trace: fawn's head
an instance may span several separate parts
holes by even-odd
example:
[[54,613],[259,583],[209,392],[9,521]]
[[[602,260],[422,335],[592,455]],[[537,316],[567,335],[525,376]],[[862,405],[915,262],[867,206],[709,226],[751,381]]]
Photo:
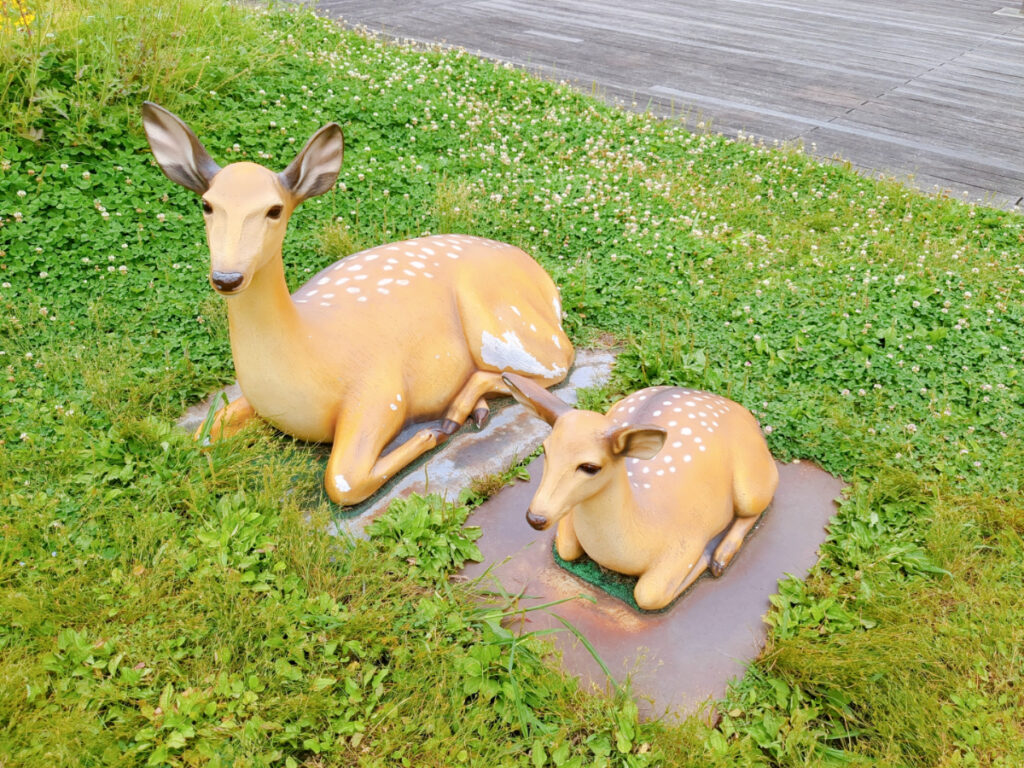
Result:
[[143,123],[148,141],[158,164],[169,179],[201,196],[211,257],[210,282],[219,293],[227,296],[239,294],[248,286],[254,274],[280,252],[289,216],[301,202],[332,189],[340,171],[343,154],[343,136],[339,126],[333,122],[317,131],[285,170],[277,174],[256,163],[240,162],[221,168],[211,157],[194,133],[181,119],[156,104],[147,101],[143,106]]
[[552,426],[552,432],[544,442],[545,464],[540,485],[531,503],[526,517],[531,526],[539,530],[549,528],[579,504],[604,492],[610,483],[626,481],[622,462],[627,457],[649,459],[656,455],[663,445],[666,434],[664,429],[653,425],[619,426],[608,416],[591,411],[574,409],[530,379],[516,374],[504,374],[503,380],[517,401]]

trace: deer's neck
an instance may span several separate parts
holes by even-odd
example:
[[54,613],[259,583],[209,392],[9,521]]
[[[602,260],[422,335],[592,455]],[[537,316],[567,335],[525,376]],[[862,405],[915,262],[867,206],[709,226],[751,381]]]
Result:
[[290,366],[295,362],[291,359],[302,347],[301,321],[288,291],[281,258],[279,254],[255,273],[248,287],[241,294],[227,299],[231,343],[237,374],[243,379],[269,367]]
[[574,516],[575,527],[581,543],[590,556],[605,566],[624,573],[631,573],[645,566],[649,535],[645,537],[643,515],[630,485],[624,462],[619,462],[612,470],[614,474],[602,492],[580,504]]

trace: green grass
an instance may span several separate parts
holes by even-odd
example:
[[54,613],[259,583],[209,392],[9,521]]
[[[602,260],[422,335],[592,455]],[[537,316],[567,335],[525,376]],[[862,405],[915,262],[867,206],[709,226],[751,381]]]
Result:
[[[0,766],[105,765],[781,765],[1016,766],[1024,759],[1024,506],[1020,495],[1024,469],[1024,219],[1017,215],[930,198],[786,151],[730,140],[607,107],[570,90],[455,51],[409,51],[338,30],[302,11],[251,11],[210,3],[37,2],[31,30],[0,30],[0,638]],[[589,400],[604,403],[641,386],[671,382],[717,390],[756,411],[777,457],[811,459],[851,482],[817,567],[806,581],[784,581],[774,599],[768,647],[720,705],[720,723],[639,724],[632,703],[583,695],[549,663],[538,638],[517,639],[440,576],[473,549],[456,532],[463,512],[406,508],[376,541],[350,544],[322,535],[328,514],[305,449],[259,426],[205,453],[170,425],[185,406],[233,376],[223,306],[206,284],[207,257],[196,199],[167,181],[149,159],[137,112],[144,97],[162,102],[189,121],[220,162],[251,158],[280,169],[318,126],[332,119],[345,128],[347,157],[336,192],[307,203],[294,217],[284,256],[293,287],[350,248],[451,228],[515,242],[536,255],[562,287],[568,328],[577,344],[614,335],[624,346],[613,383]],[[430,565],[411,570],[410,546]]]

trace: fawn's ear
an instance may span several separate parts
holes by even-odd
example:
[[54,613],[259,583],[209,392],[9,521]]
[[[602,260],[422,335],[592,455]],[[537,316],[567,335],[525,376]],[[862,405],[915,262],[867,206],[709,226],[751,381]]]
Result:
[[201,195],[208,190],[213,177],[220,169],[191,129],[177,116],[157,104],[147,101],[142,104],[143,124],[149,145],[157,162],[167,177],[176,183]]
[[342,166],[344,147],[343,132],[336,123],[329,123],[317,131],[309,140],[289,166],[278,175],[282,185],[294,196],[296,205],[307,199],[325,193],[333,187]]
[[552,426],[559,416],[571,410],[570,406],[531,379],[521,375],[512,373],[506,373],[501,376],[503,381],[517,401]]
[[660,451],[667,437],[667,432],[660,427],[652,425],[635,425],[637,426],[620,427],[609,432],[607,436],[609,440],[612,453],[618,456],[624,456],[641,459],[651,459]]

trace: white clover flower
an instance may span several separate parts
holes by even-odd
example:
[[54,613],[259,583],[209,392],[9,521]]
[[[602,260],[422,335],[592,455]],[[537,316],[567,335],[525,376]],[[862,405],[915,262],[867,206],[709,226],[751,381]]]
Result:
[[18,190],[16,194],[17,194],[18,197],[22,198],[26,197],[27,193],[25,190]]

